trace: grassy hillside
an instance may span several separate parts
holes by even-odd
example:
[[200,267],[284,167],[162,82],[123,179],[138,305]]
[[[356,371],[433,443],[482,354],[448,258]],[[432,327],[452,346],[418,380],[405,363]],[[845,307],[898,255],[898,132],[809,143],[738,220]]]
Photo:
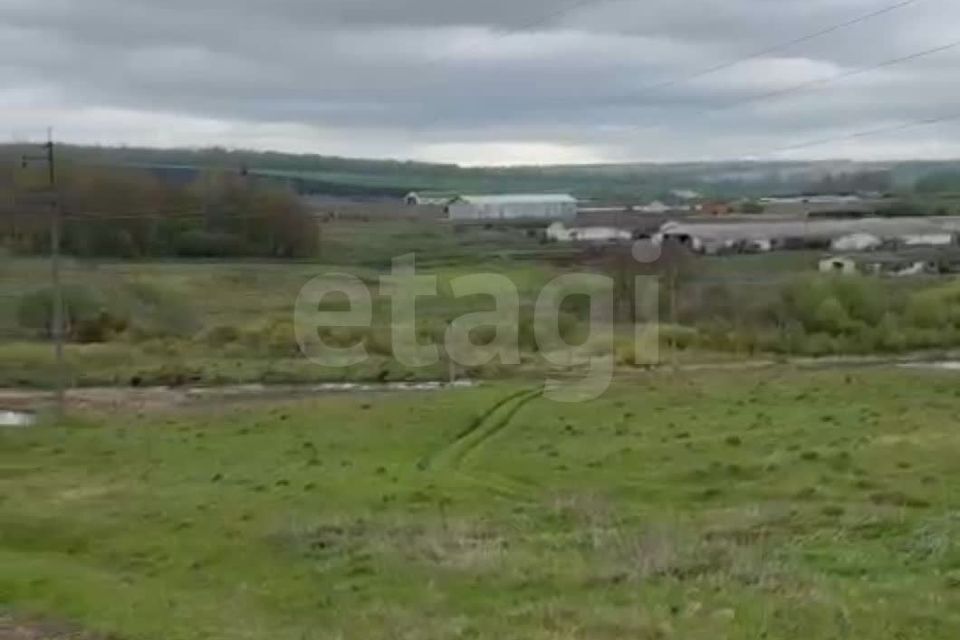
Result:
[[[736,162],[668,164],[629,164],[487,168],[466,168],[455,165],[405,161],[372,160],[221,149],[165,149],[60,146],[63,161],[153,168],[174,180],[179,175],[210,170],[236,171],[245,166],[254,174],[289,181],[305,192],[351,197],[398,197],[412,190],[447,190],[482,193],[489,192],[569,191],[582,198],[635,199],[659,197],[676,188],[696,189],[708,195],[731,197],[800,192],[821,185],[825,177],[877,172],[889,173],[894,189],[911,188],[919,179],[958,172],[958,162],[911,162],[857,163],[841,161],[819,162]],[[1,145],[0,160],[17,160],[25,148],[21,145]],[[844,185],[842,178],[833,185]]]
[[0,431],[0,627],[5,606],[16,620],[64,620],[88,630],[128,639],[450,639],[752,639],[953,640],[960,620],[960,442],[954,426],[960,409],[955,374],[869,370],[798,373],[641,377],[622,383],[601,400],[583,405],[557,405],[513,385],[425,395],[326,396],[281,405],[244,401],[215,408],[203,405],[139,415],[114,408],[109,415],[92,412],[67,427]]
[[[523,376],[550,368],[535,338],[534,304],[546,284],[561,274],[591,270],[617,278],[622,261],[602,261],[566,245],[544,245],[521,231],[509,232],[477,228],[459,234],[449,226],[415,222],[369,224],[346,221],[323,225],[322,262],[187,260],[132,261],[64,259],[63,278],[71,323],[66,354],[68,381],[77,386],[223,385],[253,382],[282,383],[353,380],[388,381],[447,378],[450,369],[445,361],[416,370],[401,365],[392,357],[392,303],[381,289],[380,277],[389,275],[393,258],[414,252],[419,274],[437,276],[437,295],[417,298],[418,341],[442,346],[448,325],[467,313],[494,310],[489,296],[455,296],[450,285],[455,278],[478,273],[507,279],[516,286],[520,303],[517,343],[522,357],[520,366],[461,367],[459,376],[483,379]],[[697,258],[674,288],[660,287],[662,357],[688,363],[844,355],[895,356],[917,351],[944,353],[960,346],[960,288],[954,278],[925,277],[916,279],[832,278],[815,275],[818,253],[793,253]],[[57,380],[48,328],[50,324],[49,262],[41,258],[7,257],[0,262],[0,387],[49,387]],[[295,337],[292,310],[301,288],[316,277],[338,281],[344,272],[362,280],[371,291],[372,315],[370,327],[321,327],[324,342],[340,348],[363,343],[371,358],[355,367],[318,366],[303,357]],[[598,326],[589,348],[594,355],[609,354],[624,372],[636,367],[634,326],[624,316],[608,331]],[[582,344],[591,328],[588,305],[573,295],[557,321],[570,345]],[[486,334],[478,330],[472,340],[481,345]]]

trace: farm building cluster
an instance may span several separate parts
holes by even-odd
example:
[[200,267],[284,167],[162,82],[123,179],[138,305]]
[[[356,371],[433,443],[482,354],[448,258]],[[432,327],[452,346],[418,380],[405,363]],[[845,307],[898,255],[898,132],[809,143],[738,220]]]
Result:
[[860,274],[898,277],[960,273],[960,217],[922,217],[909,218],[814,219],[753,222],[745,221],[722,223],[668,222],[653,237],[659,241],[671,239],[684,243],[694,251],[705,255],[718,255],[797,250],[819,250],[825,254],[819,265],[820,272],[849,275]]
[[731,218],[764,214],[765,219],[819,218],[854,219],[869,216],[887,204],[880,195],[830,195],[799,197],[767,197],[754,200],[724,201],[712,200],[694,190],[673,190],[661,199],[637,203],[586,201],[582,202],[567,193],[503,194],[472,195],[453,192],[411,192],[403,198],[408,208],[436,208],[442,210],[446,218],[452,221],[552,220],[571,221],[579,215],[622,214],[636,221],[647,220],[661,216],[676,218]]
[[[877,194],[761,198],[748,202],[714,202],[691,190],[677,190],[660,200],[638,204],[579,202],[573,195],[559,193],[470,195],[452,192],[414,192],[406,195],[401,218],[446,222],[463,229],[476,225],[523,229],[526,234],[538,234],[543,242],[600,245],[648,239],[656,243],[678,242],[697,254],[715,256],[802,250],[820,252],[824,256],[818,268],[824,272],[844,274],[910,275],[960,273],[960,217],[879,217],[875,213],[890,203]],[[395,204],[340,206],[332,219],[359,213],[364,220],[398,218]]]
[[569,194],[515,194],[493,195],[427,194],[409,193],[404,200],[408,206],[442,206],[447,217],[451,222],[490,221],[559,220],[574,220],[578,211],[578,200]]
[[928,276],[960,273],[960,251],[937,249],[921,249],[898,252],[873,252],[869,253],[825,256],[819,263],[819,271],[826,274],[849,275],[863,274],[868,275],[903,277],[928,275]]
[[886,249],[933,246],[946,247],[954,244],[960,230],[960,217],[923,217],[917,218],[808,219],[796,220],[771,220],[708,222],[693,221],[669,222],[663,225],[659,231],[661,237],[677,239],[687,244],[695,251],[708,254],[763,252],[777,250],[810,249],[857,252]]

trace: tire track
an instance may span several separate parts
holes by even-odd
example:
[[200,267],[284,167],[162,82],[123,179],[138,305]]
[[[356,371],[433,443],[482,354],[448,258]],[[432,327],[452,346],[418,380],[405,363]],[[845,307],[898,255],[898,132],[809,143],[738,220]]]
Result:
[[506,429],[511,423],[516,415],[529,403],[541,397],[544,393],[544,389],[537,389],[524,394],[503,407],[501,418],[486,428],[476,431],[477,437],[470,438],[454,461],[454,468],[460,468],[466,458],[489,441],[493,437]]
[[543,389],[528,389],[519,391],[504,398],[496,403],[482,415],[473,421],[450,443],[442,449],[422,459],[418,464],[419,469],[460,469],[465,458],[492,437],[505,429],[520,410],[530,402],[542,396]]

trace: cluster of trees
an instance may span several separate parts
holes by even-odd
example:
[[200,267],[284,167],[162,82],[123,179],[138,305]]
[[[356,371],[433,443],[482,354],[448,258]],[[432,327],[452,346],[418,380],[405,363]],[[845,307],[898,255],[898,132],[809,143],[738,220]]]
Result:
[[703,348],[812,356],[906,352],[929,349],[954,348],[960,344],[960,288],[955,281],[907,287],[895,282],[865,277],[807,275],[785,283],[757,283],[734,287],[717,284],[688,286],[681,291],[679,323],[695,330],[693,343]]
[[916,192],[922,194],[954,193],[960,193],[960,170],[946,170],[932,173],[917,180],[915,187]]
[[807,192],[812,195],[823,194],[853,193],[874,192],[883,194],[893,190],[894,186],[893,176],[889,171],[881,170],[865,170],[861,171],[828,174],[813,183],[808,187]]
[[[58,173],[58,195],[63,214],[62,246],[65,252],[79,256],[136,257],[166,256],[207,257],[253,256],[290,258],[312,256],[318,251],[319,233],[316,222],[295,193],[269,182],[234,174],[196,174],[195,180],[183,182],[164,180],[151,172],[140,169],[91,167],[67,164]],[[47,196],[37,197],[47,191],[45,167],[23,169],[17,162],[0,163],[0,245],[19,253],[41,253],[49,250],[50,209]]]
[[[894,164],[891,169],[868,167],[820,179],[824,172],[837,173],[834,165],[800,162],[759,163],[755,162],[546,166],[508,167],[461,167],[456,165],[406,161],[372,160],[216,148],[196,149],[153,149],[130,147],[95,147],[63,145],[58,147],[60,157],[75,164],[149,167],[174,173],[214,166],[253,166],[257,173],[285,180],[305,193],[382,198],[399,197],[410,191],[437,190],[484,193],[557,191],[570,192],[582,198],[631,202],[661,198],[674,189],[694,189],[711,198],[753,198],[776,193],[834,193],[838,191],[888,191],[902,173],[925,175],[932,168]],[[16,154],[27,148],[17,145],[0,145],[0,156]]]

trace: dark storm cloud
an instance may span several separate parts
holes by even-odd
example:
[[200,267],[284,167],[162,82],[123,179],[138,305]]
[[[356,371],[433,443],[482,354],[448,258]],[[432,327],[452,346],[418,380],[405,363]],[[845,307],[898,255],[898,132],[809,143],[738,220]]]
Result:
[[[426,157],[469,162],[527,160],[675,159],[744,154],[758,146],[769,147],[960,110],[960,92],[948,80],[960,56],[960,48],[779,98],[726,109],[748,99],[960,39],[960,7],[950,0],[924,0],[806,43],[691,81],[652,90],[658,85],[893,4],[892,0],[449,0],[0,0],[0,112],[14,135],[55,122],[62,137],[86,141],[267,146],[330,153]],[[848,151],[842,147],[812,150],[812,156]],[[910,140],[899,139],[903,155],[912,155]],[[868,139],[853,151],[869,154]],[[922,135],[944,135],[942,128]]]

